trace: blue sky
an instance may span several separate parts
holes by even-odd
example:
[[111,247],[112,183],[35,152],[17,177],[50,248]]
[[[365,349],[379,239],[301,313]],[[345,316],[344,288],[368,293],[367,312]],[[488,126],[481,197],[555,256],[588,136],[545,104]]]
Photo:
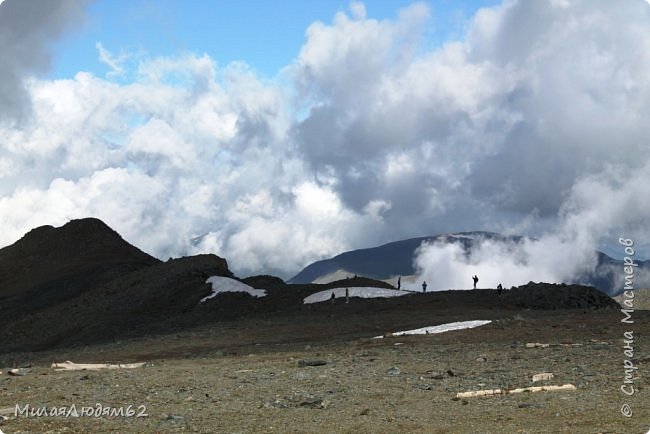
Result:
[[[305,39],[305,30],[315,21],[329,23],[337,12],[347,12],[350,4],[346,1],[291,1],[279,2],[266,0],[228,1],[206,0],[97,0],[88,5],[87,20],[82,28],[76,29],[57,42],[53,64],[48,76],[52,78],[71,78],[80,70],[102,76],[108,71],[107,66],[99,61],[96,44],[101,43],[103,47],[115,56],[122,54],[135,58],[169,56],[185,52],[200,54],[206,53],[222,67],[233,61],[244,61],[262,76],[272,77],[296,58]],[[479,8],[500,3],[495,0],[439,0],[425,3],[430,7],[431,17],[424,44],[427,49],[437,46],[448,40],[461,37],[469,20]],[[394,19],[401,8],[414,3],[406,0],[365,1],[367,17],[379,20]]]
[[459,270],[467,266],[507,286],[532,280],[563,281],[594,266],[594,250],[607,245],[607,253],[621,257],[619,237],[634,238],[640,256],[648,256],[650,207],[641,198],[650,197],[650,124],[643,114],[650,112],[650,9],[644,0],[549,0],[457,1],[277,2],[70,0],[42,1],[7,0],[0,5],[0,58],[9,59],[0,73],[0,246],[13,243],[34,226],[64,224],[72,218],[99,217],[138,247],[160,258],[210,252],[224,257],[239,275],[266,273],[289,277],[311,262],[351,250],[412,237],[477,230],[533,236],[537,239],[517,254],[489,244],[469,260],[444,249],[430,251],[426,258],[434,265],[428,280],[435,287],[436,269]]

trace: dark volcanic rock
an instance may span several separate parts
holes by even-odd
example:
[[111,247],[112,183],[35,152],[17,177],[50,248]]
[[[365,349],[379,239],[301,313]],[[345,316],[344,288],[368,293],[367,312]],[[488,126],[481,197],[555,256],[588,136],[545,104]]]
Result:
[[104,284],[93,287],[76,296],[48,308],[37,311],[7,325],[0,334],[7,350],[14,344],[14,350],[42,349],[79,343],[91,343],[172,330],[181,327],[186,315],[199,308],[199,300],[212,292],[210,285],[205,283],[207,278],[214,275],[232,277],[225,260],[214,255],[200,255],[171,260],[134,271]]
[[252,276],[241,279],[242,282],[254,288],[266,289],[273,288],[281,287],[286,285],[284,281],[280,278],[275,276],[269,275],[255,275],[257,276]]
[[267,297],[256,298],[244,292],[222,293],[204,303],[199,302],[213,291],[206,279],[214,275],[234,278],[225,259],[212,255],[201,255],[168,260],[164,263],[144,253],[126,242],[114,231],[97,219],[74,220],[59,229],[46,226],[31,231],[15,244],[0,250],[0,317],[3,321],[0,331],[0,353],[41,350],[163,333],[169,333],[210,322],[236,320],[264,321],[271,316],[280,316],[290,322],[299,317],[300,327],[312,327],[309,319],[313,313],[327,314],[334,324],[338,315],[359,315],[372,318],[378,313],[405,312],[424,308],[449,314],[496,307],[503,309],[583,309],[619,307],[613,300],[593,288],[576,285],[529,284],[503,292],[499,297],[494,290],[449,291],[379,299],[355,299],[348,304],[319,303],[315,305],[303,305],[303,298],[313,293],[334,287],[355,287],[372,286],[392,288],[390,284],[365,277],[355,277],[323,285],[312,284],[292,285],[272,276],[252,276],[241,281],[267,291]]
[[324,284],[322,288],[354,287],[376,287],[390,289],[395,289],[393,285],[383,281],[361,276],[356,276],[344,279]]
[[91,288],[133,271],[161,262],[123,240],[119,234],[96,218],[73,220],[58,229],[48,226],[39,227],[29,232],[13,245],[0,249],[0,308],[0,312],[5,318],[18,316],[44,308],[78,295]]
[[619,308],[619,305],[614,300],[597,289],[589,286],[575,285],[540,283],[529,282],[528,284],[513,288],[502,293],[501,297],[508,302],[520,307],[539,309],[596,309]]
[[0,316],[3,320],[0,336],[3,351],[41,349],[76,343],[87,343],[175,328],[178,321],[197,307],[201,298],[211,293],[211,286],[205,283],[207,278],[214,275],[231,277],[226,260],[215,255],[201,255],[170,260],[164,263],[150,256],[124,241],[119,235],[99,220],[92,218],[72,221],[60,228],[46,226],[34,229],[13,245],[0,250]]
[[226,260],[212,254],[178,258],[133,272],[111,282],[90,294],[86,295],[83,301],[100,303],[112,311],[135,313],[141,314],[146,313],[182,312],[195,307],[201,298],[211,293],[211,286],[205,283],[207,278],[215,275],[219,276],[234,277],[228,268]]

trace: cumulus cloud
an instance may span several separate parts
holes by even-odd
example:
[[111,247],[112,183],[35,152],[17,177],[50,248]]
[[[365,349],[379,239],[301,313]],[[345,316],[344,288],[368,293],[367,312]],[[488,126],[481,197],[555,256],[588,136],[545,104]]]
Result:
[[[593,265],[595,246],[629,233],[641,244],[648,242],[646,192],[650,179],[650,126],[643,117],[650,107],[650,7],[644,2],[573,1],[510,1],[478,12],[469,23],[465,38],[425,50],[432,12],[420,2],[402,10],[391,20],[372,19],[372,9],[356,2],[329,23],[312,23],[294,62],[275,80],[263,80],[243,62],[220,66],[210,55],[183,54],[125,63],[98,44],[99,54],[113,71],[133,79],[119,83],[83,72],[68,80],[37,79],[31,74],[43,66],[43,34],[28,45],[41,47],[25,54],[5,36],[0,36],[2,54],[16,49],[18,61],[4,72],[20,92],[0,90],[3,107],[34,107],[31,120],[0,126],[0,245],[10,244],[36,224],[64,224],[68,219],[92,215],[103,219],[128,240],[161,258],[208,251],[225,256],[238,274],[273,272],[287,278],[309,262],[352,249],[411,236],[480,229],[536,235],[537,239],[515,247],[486,243],[467,259],[452,247],[426,246],[416,261],[431,287],[466,286],[470,275],[480,273],[482,283],[502,281],[506,285],[536,280],[561,280]],[[63,31],[63,11],[49,27],[49,33]],[[7,6],[33,8],[11,0],[0,5],[0,21]],[[67,13],[78,11],[70,2],[56,2]],[[29,26],[0,34],[21,35]]]
[[287,144],[289,118],[284,95],[275,85],[262,83],[244,64],[234,64],[219,70],[208,56],[186,55],[180,58],[163,58],[140,64],[135,83],[118,84],[81,72],[74,79],[54,81],[31,79],[28,88],[34,104],[34,120],[22,128],[3,128],[0,135],[7,164],[1,165],[3,179],[0,216],[4,227],[1,244],[11,243],[30,228],[44,224],[60,225],[73,218],[95,215],[120,232],[126,239],[160,258],[211,251],[227,257],[235,270],[245,273],[270,271],[285,275],[320,257],[335,254],[381,224],[381,205],[376,205],[361,213],[346,209],[330,185],[313,181],[303,162]]
[[[648,207],[642,199],[650,193],[650,185],[647,181],[650,171],[650,161],[638,169],[610,166],[601,174],[588,176],[575,183],[561,209],[558,223],[552,230],[538,238],[527,238],[520,242],[485,239],[477,241],[475,248],[467,252],[458,244],[422,244],[413,260],[419,277],[428,281],[432,289],[467,288],[471,276],[478,274],[484,286],[493,288],[500,283],[508,286],[519,285],[532,281],[541,281],[558,283],[575,281],[585,274],[593,271],[599,261],[594,251],[601,237],[616,240],[620,237],[636,240],[645,240],[647,236]],[[637,285],[650,285],[650,277],[642,273],[637,279]],[[612,270],[619,275],[622,270]],[[622,256],[623,248],[619,246]]]
[[[640,198],[646,196],[650,172],[649,126],[640,121],[639,114],[647,109],[650,84],[647,74],[650,58],[644,50],[650,47],[650,36],[647,25],[650,20],[650,9],[642,2],[627,2],[620,9],[606,2],[569,2],[506,2],[498,8],[481,10],[476,16],[468,38],[468,58],[475,62],[488,62],[519,77],[507,102],[509,109],[519,114],[519,119],[498,143],[496,151],[477,160],[467,178],[473,196],[486,198],[482,202],[486,208],[521,216],[522,227],[530,227],[531,221],[548,218],[553,221],[536,240],[527,242],[515,248],[485,241],[469,258],[460,254],[456,247],[424,246],[415,261],[421,273],[439,286],[467,287],[468,276],[478,273],[488,287],[498,283],[521,284],[530,280],[559,282],[571,280],[594,268],[597,259],[592,253],[599,243],[615,241],[625,233],[647,246],[650,210]],[[624,24],[627,31],[615,31]]]
[[51,41],[59,36],[67,29],[83,22],[86,1],[65,0],[52,2],[35,2],[15,0],[8,0],[0,3],[0,56],[3,60],[3,65],[0,69],[0,117],[5,121],[19,119],[29,114],[30,97],[24,86],[24,81],[30,74],[46,71],[50,64],[51,58],[50,49]]

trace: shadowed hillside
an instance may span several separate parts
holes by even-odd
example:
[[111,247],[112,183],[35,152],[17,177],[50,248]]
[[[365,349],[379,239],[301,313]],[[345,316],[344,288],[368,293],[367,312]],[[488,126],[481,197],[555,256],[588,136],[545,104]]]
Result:
[[159,263],[159,260],[145,253],[123,240],[121,236],[101,221],[93,217],[79,220],[73,220],[61,227],[43,226],[30,231],[13,245],[0,249],[0,312],[2,317],[10,318],[41,309],[78,295],[92,288],[133,271]]
[[[425,294],[411,293],[397,299],[382,298],[354,299],[349,303],[333,302],[304,304],[305,298],[319,291],[347,287],[394,288],[389,284],[362,276],[348,278],[326,284],[288,284],[276,277],[266,275],[237,279],[230,271],[226,260],[215,255],[202,255],[159,261],[127,243],[114,231],[97,219],[84,219],[71,222],[61,228],[43,227],[31,231],[15,244],[0,251],[2,300],[0,310],[4,325],[0,330],[0,352],[43,350],[175,332],[200,325],[238,321],[255,323],[270,318],[279,318],[288,323],[310,324],[343,313],[357,324],[367,328],[369,321],[385,321],[375,315],[389,315],[391,324],[417,324],[421,317],[432,318],[440,315],[463,316],[469,311],[515,310],[523,308],[542,309],[593,309],[618,307],[613,300],[591,287],[568,285],[531,284],[506,291],[499,297],[494,290],[446,291]],[[215,289],[205,281],[212,276],[228,277],[265,291],[266,296],[258,298],[244,292],[221,292],[201,303]],[[279,341],[290,337],[278,336]]]

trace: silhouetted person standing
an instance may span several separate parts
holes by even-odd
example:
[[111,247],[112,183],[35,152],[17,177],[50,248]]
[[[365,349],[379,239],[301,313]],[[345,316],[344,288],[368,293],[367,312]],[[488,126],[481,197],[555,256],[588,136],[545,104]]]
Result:
[[426,293],[427,284],[426,281],[423,281],[422,285],[423,293]]
[[502,284],[499,283],[497,287],[497,291],[498,295],[500,295],[503,289]]
[[478,279],[477,275],[475,275],[472,277],[474,284],[474,289],[476,289],[478,281],[479,281],[479,277]]
[[332,304],[334,303],[335,299],[335,295],[334,290],[331,294],[331,295],[330,299]]
[[349,302],[349,290],[347,287],[345,293],[346,300],[346,304],[350,303]]
[[401,286],[401,276],[398,277],[397,285],[397,289],[400,290]]

